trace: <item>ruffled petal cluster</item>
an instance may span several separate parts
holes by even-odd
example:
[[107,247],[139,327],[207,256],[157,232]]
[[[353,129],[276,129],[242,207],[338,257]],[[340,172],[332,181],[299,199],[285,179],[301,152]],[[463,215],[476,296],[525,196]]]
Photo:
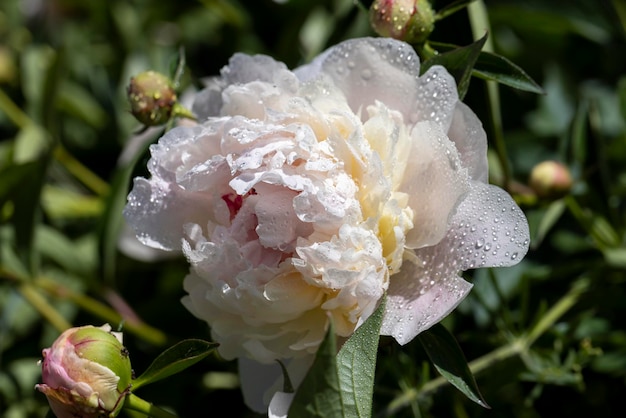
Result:
[[[193,110],[200,122],[196,126],[174,128],[151,147],[150,179],[136,178],[124,214],[144,244],[166,250],[182,250],[192,267],[183,284],[188,295],[182,301],[193,314],[207,322],[224,358],[252,360],[262,366],[284,358],[298,365],[309,364],[333,319],[339,337],[348,337],[374,311],[385,291],[389,297],[381,331],[403,344],[450,313],[472,288],[459,274],[470,268],[516,264],[528,249],[528,226],[524,215],[507,193],[487,182],[486,134],[474,113],[459,100],[454,79],[442,66],[433,66],[421,75],[419,59],[410,45],[390,39],[364,38],[346,41],[324,52],[309,64],[291,71],[283,64],[265,56],[234,55],[227,66],[197,95]],[[270,401],[247,397],[248,403],[259,410]]]

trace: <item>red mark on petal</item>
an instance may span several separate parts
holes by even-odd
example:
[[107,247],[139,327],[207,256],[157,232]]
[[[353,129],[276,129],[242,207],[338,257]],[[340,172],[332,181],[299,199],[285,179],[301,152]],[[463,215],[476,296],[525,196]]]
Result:
[[226,203],[230,213],[230,220],[232,221],[236,216],[243,204],[244,198],[250,195],[256,195],[255,189],[251,189],[249,192],[242,196],[234,193],[225,194],[221,197]]

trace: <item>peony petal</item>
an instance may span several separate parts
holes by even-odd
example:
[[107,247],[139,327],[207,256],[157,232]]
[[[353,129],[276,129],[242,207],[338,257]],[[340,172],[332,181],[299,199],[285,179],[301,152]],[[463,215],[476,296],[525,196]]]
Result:
[[221,72],[221,76],[209,79],[205,88],[197,94],[192,109],[201,121],[211,116],[218,116],[222,113],[223,99],[222,94],[225,88],[231,85],[240,85],[257,81],[261,81],[269,83],[284,91],[293,93],[297,89],[298,81],[292,72],[288,70],[284,63],[276,61],[271,57],[263,55],[251,56],[237,52],[229,61],[229,65],[224,67]]
[[135,229],[138,238],[142,243],[151,247],[163,250],[180,250],[183,236],[183,223],[192,222],[204,225],[207,219],[206,208],[211,208],[211,200],[209,195],[205,194],[186,192],[175,184],[154,177],[149,181],[143,178],[135,178],[133,189],[128,197],[128,203],[123,212],[127,222]]
[[402,345],[410,342],[413,338],[445,317],[464,299],[473,286],[458,276],[458,268],[452,260],[446,248],[439,245],[415,251],[420,259],[414,260],[405,259],[400,272],[391,277],[388,293],[386,308],[380,334],[392,336]]
[[415,227],[408,232],[406,240],[406,248],[419,248],[436,244],[445,236],[449,221],[459,201],[469,188],[467,170],[463,168],[454,145],[447,137],[439,126],[432,122],[421,122],[416,125],[411,133],[412,141],[412,146],[409,152],[409,162],[399,191],[406,193],[409,197],[408,204],[414,213],[413,223]]
[[501,267],[515,265],[525,256],[529,246],[529,229],[527,221],[523,213],[508,193],[496,186],[473,181],[471,191],[459,206],[453,219],[446,239],[451,251],[456,254],[460,269],[464,270],[481,267]]
[[296,393],[276,392],[272,398],[269,405],[268,410],[268,414],[269,418],[287,418],[290,406]]
[[498,187],[473,181],[471,190],[457,209],[451,221],[451,226],[445,238],[437,245],[420,249],[415,251],[416,260],[405,260],[399,273],[391,277],[388,293],[387,309],[381,330],[381,335],[392,335],[399,343],[404,344],[410,341],[418,334],[442,319],[454,309],[468,293],[472,286],[458,276],[459,272],[477,267],[504,266],[514,265],[521,260],[528,250],[529,238],[528,224],[522,212],[509,195]]
[[[245,403],[253,410],[262,413],[266,413],[269,404],[275,393],[282,391],[284,383],[283,382],[282,370],[278,363],[270,364],[262,364],[253,360],[245,358],[238,359],[241,387]],[[311,366],[315,357],[314,355],[309,355],[304,357],[287,360],[282,360],[283,364],[286,368],[293,387],[298,387],[304,378]]]
[[403,113],[406,117],[411,114],[411,109],[415,106],[417,82],[419,75],[419,59],[414,50],[407,44],[389,38],[362,38],[343,42],[331,48],[310,63],[293,71],[303,81],[313,80],[323,74],[330,77],[339,88],[345,94],[352,109],[356,113],[361,109],[365,110],[368,106],[380,101],[390,107]]
[[487,183],[488,179],[487,142],[487,137],[481,122],[472,110],[462,102],[458,101],[456,106],[453,119],[447,136],[454,142],[460,156],[463,166],[467,168],[471,178],[481,182]]
[[408,120],[412,122],[416,122],[428,120],[435,122],[442,127],[444,131],[448,130],[452,121],[455,107],[458,102],[458,95],[454,78],[448,72],[443,66],[436,65],[429,68],[418,80],[417,95],[414,99],[414,103],[409,116]]

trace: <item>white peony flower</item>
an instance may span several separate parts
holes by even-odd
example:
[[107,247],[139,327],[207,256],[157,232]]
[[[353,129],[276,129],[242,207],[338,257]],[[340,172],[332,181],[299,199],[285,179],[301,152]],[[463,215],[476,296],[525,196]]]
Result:
[[150,179],[136,178],[124,214],[144,244],[166,250],[182,250],[192,267],[183,284],[188,294],[182,302],[196,316],[208,322],[221,354],[228,359],[239,358],[246,401],[256,410],[266,409],[272,390],[262,399],[258,392],[267,388],[265,371],[281,375],[275,359],[285,359],[296,386],[304,376],[332,318],[339,337],[348,337],[375,309],[385,291],[389,296],[381,332],[404,344],[451,312],[469,292],[471,285],[462,279],[459,272],[476,267],[513,265],[527,252],[529,232],[525,216],[506,192],[487,183],[486,136],[476,115],[458,99],[454,78],[441,66],[433,66],[420,77],[419,60],[410,45],[390,39],[364,38],[342,42],[293,72],[267,56],[234,55],[228,64],[195,99],[194,111],[201,121],[197,126],[174,128],[151,147]]

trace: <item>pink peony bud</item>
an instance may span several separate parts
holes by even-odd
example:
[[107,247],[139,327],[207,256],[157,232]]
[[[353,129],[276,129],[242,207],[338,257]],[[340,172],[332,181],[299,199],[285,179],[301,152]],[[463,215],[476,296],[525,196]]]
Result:
[[68,329],[60,335],[51,347],[43,350],[42,373],[43,383],[34,387],[46,395],[52,410],[57,418],[76,418],[115,417],[121,409],[128,391],[132,377],[132,372],[128,352],[122,343],[121,333],[113,333],[109,325],[105,324],[101,327],[87,326]]
[[370,21],[374,29],[379,35],[393,38],[405,41],[411,43],[424,43],[434,28],[434,13],[428,0],[375,0],[370,8]]
[[539,197],[550,198],[557,198],[566,194],[572,188],[572,178],[567,167],[560,163],[555,161],[545,161],[536,165],[533,169],[530,176],[529,185]]

